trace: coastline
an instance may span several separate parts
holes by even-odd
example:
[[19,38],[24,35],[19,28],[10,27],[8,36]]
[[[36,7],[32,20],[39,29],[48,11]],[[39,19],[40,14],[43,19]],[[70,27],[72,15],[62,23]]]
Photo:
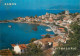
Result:
[[[55,32],[56,28],[54,30],[54,27],[51,27],[51,24],[50,26],[45,23],[40,23],[36,22],[38,23],[32,22],[21,22],[12,20],[8,20],[8,22],[5,22],[4,21],[0,22],[1,23],[9,23],[9,22],[12,23],[22,23],[31,24],[35,24],[45,26],[49,27],[54,33],[59,34]],[[53,29],[52,30],[52,28],[53,28]]]
[[32,22],[22,22],[11,20],[6,21],[8,22],[4,22],[4,20],[2,21],[0,21],[0,23],[23,23],[32,24],[36,24],[46,26],[48,25],[43,23],[39,23],[37,22],[38,23]]
[[[56,26],[56,22],[58,26],[58,20],[55,19],[58,19],[58,17],[61,17],[61,15],[54,15],[54,14],[49,14],[49,13],[46,13],[46,15],[43,15],[38,17],[36,16],[31,18],[31,17],[28,17],[29,16],[25,17],[26,18],[18,17],[18,18],[12,20],[3,20],[3,21],[0,21],[0,23],[26,23],[26,24],[37,24],[37,25],[43,25],[43,26],[46,26],[50,28],[52,32],[54,32],[54,34],[58,34],[53,36],[54,38],[55,36],[61,36],[63,40],[64,38],[68,38],[66,37],[67,34],[64,32],[64,28],[58,27]],[[61,33],[60,30],[62,29],[63,31]],[[63,18],[63,21],[64,21],[64,18]],[[66,14],[64,14],[66,16]],[[49,17],[47,18],[47,16]],[[60,19],[59,21],[61,21]],[[65,41],[67,41],[66,39]],[[61,29],[58,28],[61,28]],[[56,16],[54,17],[54,16]],[[55,18],[55,17],[57,17]],[[70,15],[69,15],[70,16]],[[45,17],[46,16],[46,17]],[[67,22],[67,21],[66,21]],[[64,22],[63,22],[64,23]],[[54,23],[55,23],[55,24]],[[65,36],[65,37],[64,37]]]

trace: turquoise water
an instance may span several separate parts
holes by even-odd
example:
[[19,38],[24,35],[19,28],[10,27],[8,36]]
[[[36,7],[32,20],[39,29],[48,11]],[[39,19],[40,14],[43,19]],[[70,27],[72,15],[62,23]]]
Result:
[[[29,41],[33,38],[40,39],[43,37],[41,35],[49,33],[50,34],[55,34],[52,32],[47,32],[46,29],[50,27],[48,27],[39,25],[39,26],[31,24],[21,23],[0,23],[0,49],[11,48],[11,44],[18,44],[16,43],[21,44],[25,44],[29,43]],[[36,31],[33,30],[34,27],[37,27],[38,30]],[[9,25],[13,26],[10,28],[7,26]]]

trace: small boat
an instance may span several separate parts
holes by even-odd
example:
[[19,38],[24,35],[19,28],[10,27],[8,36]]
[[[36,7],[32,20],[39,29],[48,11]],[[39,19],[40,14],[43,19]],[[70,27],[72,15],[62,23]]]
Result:
[[40,36],[44,36],[46,35],[42,35]]
[[46,31],[53,31],[50,29],[46,29]]
[[7,26],[10,28],[13,26],[9,25]]

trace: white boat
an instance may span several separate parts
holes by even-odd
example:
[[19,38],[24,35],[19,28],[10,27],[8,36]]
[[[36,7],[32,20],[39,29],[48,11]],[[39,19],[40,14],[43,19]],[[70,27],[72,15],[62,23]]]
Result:
[[9,25],[7,26],[10,28],[13,26]]
[[50,29],[46,29],[46,31],[53,31]]

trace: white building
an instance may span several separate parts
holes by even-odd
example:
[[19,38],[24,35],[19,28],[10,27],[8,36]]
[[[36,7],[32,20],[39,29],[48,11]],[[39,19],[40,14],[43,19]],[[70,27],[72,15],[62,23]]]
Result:
[[69,11],[65,11],[65,14],[68,15],[69,15]]
[[42,15],[42,19],[45,19],[45,15]]
[[67,21],[70,25],[72,22],[72,20],[70,19]]
[[55,15],[54,14],[50,14],[50,17],[55,17]]
[[24,44],[17,45],[13,44],[10,45],[13,47],[13,52],[14,50],[15,54],[19,54],[24,53],[24,50],[26,50],[27,46]]
[[46,15],[48,15],[50,14],[46,12]]
[[14,52],[17,54],[21,54],[21,50],[19,46],[17,45],[15,46],[14,47]]

